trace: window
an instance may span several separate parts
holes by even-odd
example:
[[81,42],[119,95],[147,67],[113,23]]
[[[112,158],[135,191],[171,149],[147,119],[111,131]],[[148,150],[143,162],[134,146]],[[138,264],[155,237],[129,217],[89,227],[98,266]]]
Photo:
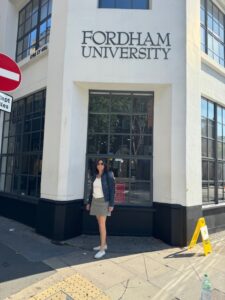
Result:
[[44,134],[45,99],[45,91],[41,91],[30,96],[17,101],[13,102],[11,113],[4,113],[2,145],[0,159],[0,191],[18,195],[38,197],[40,196],[40,187],[42,163],[43,138]]
[[52,0],[31,0],[19,13],[19,18],[18,29],[17,40],[16,61],[18,62],[28,56],[32,54],[39,48],[45,44],[48,43],[49,39],[51,23]]
[[89,110],[88,141],[87,142],[87,156],[86,191],[89,190],[90,180],[94,173],[96,159],[101,158],[105,158],[108,163],[108,168],[112,170],[116,179],[116,187],[115,204],[151,205],[152,197],[152,147],[153,125],[153,93],[108,92],[90,91]]
[[224,202],[225,200],[225,108],[222,107],[202,97],[201,104],[201,117],[202,139],[202,184],[203,204]]
[[224,59],[225,53],[224,32],[225,16],[211,0],[201,0],[201,49],[216,61],[223,66],[225,66],[225,61]]
[[99,0],[99,8],[110,8],[127,9],[149,9],[149,0]]

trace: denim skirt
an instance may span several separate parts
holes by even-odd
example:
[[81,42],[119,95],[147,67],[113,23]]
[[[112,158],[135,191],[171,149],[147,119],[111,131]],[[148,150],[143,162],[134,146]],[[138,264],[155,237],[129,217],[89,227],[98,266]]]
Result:
[[90,214],[90,215],[97,216],[111,216],[111,213],[108,211],[109,203],[105,201],[104,197],[100,198],[94,198],[94,196],[91,203]]

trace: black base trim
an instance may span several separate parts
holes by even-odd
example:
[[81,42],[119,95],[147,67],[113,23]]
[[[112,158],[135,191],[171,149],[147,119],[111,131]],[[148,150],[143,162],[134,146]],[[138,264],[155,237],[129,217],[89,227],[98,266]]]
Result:
[[45,199],[40,199],[38,206],[37,213],[36,231],[41,234],[56,241],[64,240],[80,235],[82,232],[82,216],[81,209],[83,204],[83,200],[61,201],[56,201]]
[[216,205],[214,206],[209,207],[205,206],[205,208],[203,205],[203,216],[205,217],[207,226],[208,226],[209,232],[212,233],[220,231],[225,230],[225,206],[220,205]]
[[[153,228],[153,218],[154,210],[152,207],[126,206],[115,206],[114,210],[111,217],[107,217],[107,234],[110,235],[125,236],[123,235],[134,236],[152,236]],[[99,234],[98,226],[97,221],[95,216],[90,216],[88,212],[84,210],[83,219],[83,233],[88,234]]]
[[188,245],[192,237],[196,224],[197,220],[202,216],[202,205],[197,206],[187,207],[181,205],[175,204],[167,204],[154,202],[154,208],[156,209],[156,213],[154,214],[154,218],[153,233],[154,237],[158,238],[169,244],[173,246],[177,246],[182,247]]
[[[200,217],[204,216],[210,233],[225,230],[225,206],[216,206],[204,207],[200,206],[185,207],[181,205],[154,202],[153,207],[127,206],[115,206],[112,216],[107,218],[107,232],[109,235],[148,236],[154,236],[173,246],[187,246],[191,240],[197,221]],[[37,199],[30,202],[26,199],[0,194],[0,215],[13,219],[32,227],[39,233],[55,241],[60,241],[74,237],[83,233],[88,234],[99,234],[96,218],[90,215],[84,208],[82,199],[69,201],[58,201],[46,199]]]
[[21,199],[17,197],[11,197],[8,195],[2,195],[1,193],[0,198],[0,215],[1,215],[7,218],[13,219],[27,225],[35,228],[36,224],[37,202],[32,201],[30,202],[21,198]]

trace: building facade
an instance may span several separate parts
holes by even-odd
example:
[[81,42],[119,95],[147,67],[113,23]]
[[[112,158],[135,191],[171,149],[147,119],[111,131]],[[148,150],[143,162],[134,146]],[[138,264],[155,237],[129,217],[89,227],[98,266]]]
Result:
[[187,245],[191,238],[197,219],[204,215],[210,231],[225,229],[225,85],[224,42],[225,0],[180,1],[150,0],[63,0],[0,0],[0,51],[16,60],[22,71],[22,82],[19,88],[10,94],[14,97],[11,114],[1,112],[0,123],[1,151],[0,164],[0,214],[20,221],[32,226],[40,233],[55,240],[61,240],[84,233],[94,234],[98,231],[95,219],[84,210],[83,201],[87,196],[90,178],[94,170],[94,163],[97,158],[105,158],[116,179],[115,211],[108,221],[108,233],[114,235],[152,235],[172,245]]

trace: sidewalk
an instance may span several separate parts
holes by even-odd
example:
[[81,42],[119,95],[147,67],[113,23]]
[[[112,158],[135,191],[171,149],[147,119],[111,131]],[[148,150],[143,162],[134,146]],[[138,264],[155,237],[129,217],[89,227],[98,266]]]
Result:
[[213,299],[225,300],[225,232],[215,234],[210,237],[214,253],[204,257],[201,243],[189,252],[184,249],[172,247],[156,239],[149,237],[109,237],[108,242],[109,249],[104,259],[94,261],[92,247],[98,245],[98,236],[82,236],[68,240],[60,245],[54,244],[49,240],[35,233],[32,228],[0,216],[0,299],[22,300],[31,299],[35,300],[52,299],[83,300],[87,299],[104,300],[114,299],[119,300],[139,300],[152,299],[157,300],[200,299],[201,279],[204,273],[208,274],[213,285]]

